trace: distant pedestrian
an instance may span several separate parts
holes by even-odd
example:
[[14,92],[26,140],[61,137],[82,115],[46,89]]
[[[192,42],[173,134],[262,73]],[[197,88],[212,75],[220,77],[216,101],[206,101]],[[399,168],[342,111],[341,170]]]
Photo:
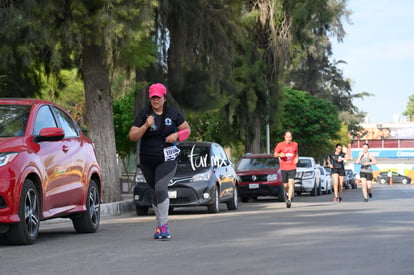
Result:
[[140,141],[139,151],[140,161],[140,167],[148,185],[152,199],[152,206],[158,222],[154,236],[155,239],[170,239],[170,234],[168,228],[168,215],[169,207],[168,184],[171,179],[174,175],[177,167],[177,157],[180,150],[175,145],[176,142],[186,140],[190,134],[190,128],[183,115],[174,109],[166,106],[166,99],[167,89],[163,84],[157,83],[150,86],[148,92],[149,92],[150,104],[139,112],[129,133],[129,137],[131,141]]
[[388,180],[388,184],[391,185],[392,183],[392,172],[390,169],[387,174]]
[[333,179],[334,191],[334,197],[333,201],[336,202],[342,202],[342,197],[343,185],[345,173],[344,161],[346,158],[346,154],[342,151],[343,147],[341,144],[336,144],[334,153],[328,155],[327,161],[329,166],[331,169],[331,174]]
[[294,179],[296,175],[296,167],[298,160],[298,145],[296,142],[292,141],[293,137],[291,131],[286,131],[284,137],[284,141],[277,144],[274,150],[274,157],[278,157],[280,160],[280,167],[282,175],[282,179],[284,184],[285,193],[287,192],[286,204],[287,208],[291,208],[291,203],[294,192]]
[[363,150],[358,157],[355,163],[359,163],[361,164],[360,171],[360,177],[362,186],[362,190],[364,199],[363,200],[364,202],[368,202],[368,197],[372,199],[372,186],[373,174],[372,165],[376,165],[376,160],[374,156],[367,150],[369,150],[369,146],[366,142],[363,146]]

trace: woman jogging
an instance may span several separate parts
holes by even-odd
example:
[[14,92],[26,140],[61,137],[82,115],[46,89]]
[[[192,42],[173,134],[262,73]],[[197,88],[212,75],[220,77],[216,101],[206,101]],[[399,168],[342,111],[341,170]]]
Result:
[[376,164],[376,160],[374,156],[369,152],[368,153],[369,147],[369,146],[366,142],[363,146],[363,150],[360,154],[355,163],[360,163],[361,164],[360,171],[360,178],[362,186],[362,190],[364,199],[363,200],[364,202],[368,202],[368,197],[371,198],[372,196],[372,182],[373,176],[372,169],[372,165]]
[[149,91],[150,104],[139,112],[129,133],[129,137],[131,141],[140,141],[139,151],[140,161],[140,167],[148,185],[152,198],[152,206],[156,216],[157,224],[156,230],[154,236],[155,239],[169,239],[168,220],[169,203],[168,190],[168,183],[174,175],[177,167],[177,162],[176,158],[179,153],[179,149],[175,146],[175,142],[186,140],[190,134],[190,128],[183,115],[174,109],[166,106],[166,99],[167,89],[163,84],[157,83],[149,87]]
[[336,144],[335,151],[335,152],[329,155],[327,159],[328,164],[331,169],[331,174],[333,179],[334,191],[334,197],[333,201],[336,202],[342,202],[342,198],[343,184],[345,173],[344,163],[345,157],[345,153],[343,153],[342,148],[343,148],[341,144]]

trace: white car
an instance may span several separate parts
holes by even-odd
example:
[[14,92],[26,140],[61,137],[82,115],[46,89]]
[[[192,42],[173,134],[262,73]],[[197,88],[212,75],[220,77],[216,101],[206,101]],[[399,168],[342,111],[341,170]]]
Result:
[[316,196],[321,195],[321,184],[320,171],[317,167],[316,160],[312,157],[299,157],[296,170],[295,185],[295,191],[299,196],[303,192],[309,192],[312,196]]
[[331,194],[332,192],[333,185],[332,181],[332,177],[329,171],[322,166],[318,165],[316,166],[320,169],[321,183],[321,187],[322,193],[327,194]]

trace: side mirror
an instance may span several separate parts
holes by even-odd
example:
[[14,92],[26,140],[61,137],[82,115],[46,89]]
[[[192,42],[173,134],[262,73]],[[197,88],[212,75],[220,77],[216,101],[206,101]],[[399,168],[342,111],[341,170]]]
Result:
[[61,128],[52,127],[50,128],[45,128],[41,129],[39,135],[33,137],[35,142],[48,141],[58,141],[63,139],[65,135],[64,130]]

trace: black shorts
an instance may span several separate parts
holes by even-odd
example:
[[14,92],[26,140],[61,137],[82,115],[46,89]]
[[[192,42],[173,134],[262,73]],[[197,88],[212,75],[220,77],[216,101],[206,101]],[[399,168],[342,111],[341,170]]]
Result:
[[371,181],[373,178],[373,174],[368,172],[360,172],[360,178],[367,178],[365,179]]
[[343,168],[332,168],[331,170],[331,174],[338,174],[340,176],[345,176],[345,169]]
[[283,183],[287,183],[289,179],[294,179],[296,175],[296,169],[292,170],[281,170],[282,177]]

